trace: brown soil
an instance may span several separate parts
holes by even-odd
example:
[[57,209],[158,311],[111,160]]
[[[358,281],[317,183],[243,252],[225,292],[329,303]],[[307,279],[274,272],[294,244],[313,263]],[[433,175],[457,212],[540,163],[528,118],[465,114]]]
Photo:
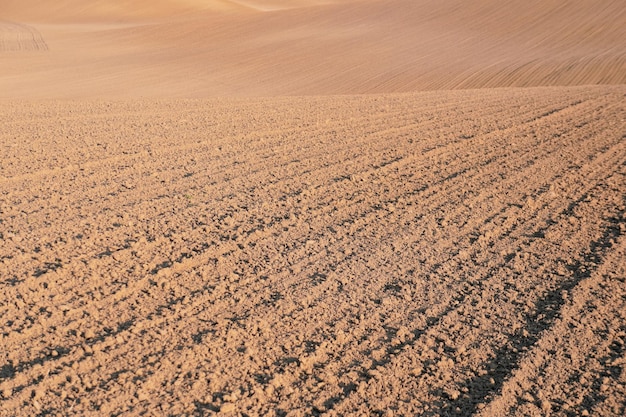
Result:
[[[90,0],[88,8],[83,0],[1,0],[0,19],[27,24],[42,36],[48,47],[45,53],[34,52],[4,53],[0,58],[0,98],[101,98],[247,96],[345,94],[409,92],[418,90],[601,84],[626,84],[626,9],[622,0],[529,0],[525,1],[479,0],[242,0]],[[6,32],[0,22],[0,42]]]
[[580,87],[570,88],[502,89],[345,97],[136,101],[6,102],[1,105],[0,252],[2,340],[0,383],[2,415],[66,414],[117,415],[204,415],[220,410],[256,415],[354,415],[358,414],[443,415],[623,415],[626,390],[626,265],[626,160],[624,87]]
[[621,0],[475,1],[451,0],[1,0],[0,15],[0,416],[201,416],[217,414],[244,416],[626,416],[626,10]]
[[48,49],[45,41],[37,30],[27,25],[8,22],[0,22],[0,52],[17,51],[44,51]]

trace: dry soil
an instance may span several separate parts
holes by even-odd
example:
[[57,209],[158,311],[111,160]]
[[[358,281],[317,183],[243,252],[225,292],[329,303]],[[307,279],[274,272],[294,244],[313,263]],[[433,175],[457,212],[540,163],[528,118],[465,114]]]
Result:
[[35,1],[4,0],[0,12],[0,32],[0,416],[92,415],[387,416],[623,416],[626,412],[626,96],[624,7],[621,1],[530,2],[462,1],[179,1],[93,2],[82,8],[73,0],[57,1],[42,9]]

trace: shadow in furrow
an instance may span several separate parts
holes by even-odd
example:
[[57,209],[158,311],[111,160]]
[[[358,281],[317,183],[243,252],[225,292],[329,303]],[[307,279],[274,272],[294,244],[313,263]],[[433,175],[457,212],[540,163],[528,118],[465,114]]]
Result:
[[[397,355],[401,352],[408,346],[414,346],[430,329],[434,327],[445,317],[455,310],[456,303],[452,302],[450,306],[435,316],[427,318],[425,327],[411,331],[411,336],[406,340],[396,345],[390,345],[386,347],[386,353],[382,359],[373,361],[371,365],[360,372],[361,381],[368,381],[374,377],[372,372],[378,368],[383,367],[391,363]],[[342,387],[342,394],[328,398],[324,403],[325,413],[335,408],[353,393],[357,391],[359,385],[352,383]],[[388,329],[388,336],[391,337],[395,336],[395,330]],[[320,415],[323,413],[314,411],[312,415]],[[465,296],[459,296],[456,301],[462,300]]]
[[571,277],[563,282],[556,288],[551,291],[542,299],[538,301],[533,314],[527,317],[524,330],[510,340],[508,344],[496,351],[492,359],[485,364],[485,368],[490,370],[487,374],[478,376],[465,382],[464,386],[468,389],[469,395],[450,402],[450,409],[461,409],[457,416],[466,417],[472,416],[477,411],[479,404],[484,404],[500,391],[513,370],[517,368],[522,355],[540,339],[543,332],[552,326],[565,302],[562,293],[570,291],[582,281],[590,277],[602,263],[607,253],[612,247],[617,239],[623,235],[621,225],[626,224],[625,210],[618,210],[615,216],[605,219],[606,225],[600,237],[591,243],[587,251],[581,255],[579,259],[566,266],[572,273]]

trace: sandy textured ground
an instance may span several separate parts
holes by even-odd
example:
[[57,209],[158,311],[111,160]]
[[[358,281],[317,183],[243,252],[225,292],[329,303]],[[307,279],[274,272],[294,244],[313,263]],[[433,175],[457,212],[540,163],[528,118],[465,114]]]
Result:
[[[3,37],[18,52],[4,53],[0,60],[0,97],[25,98],[101,98],[243,96],[345,94],[404,92],[419,90],[522,86],[626,84],[626,10],[623,0],[355,0],[152,0],[52,0],[1,0],[0,5],[0,51]],[[22,41],[15,41],[15,22],[21,23]],[[47,46],[45,53],[39,52],[42,38]]]
[[201,416],[217,414],[245,416],[624,416],[626,412],[626,10],[622,1],[370,0],[57,0],[0,0],[0,416]]
[[626,390],[626,263],[626,116],[624,87],[501,89],[350,97],[178,101],[72,102],[14,102],[1,105],[0,154],[2,316],[0,384],[2,415],[63,414],[205,414],[232,409],[249,415],[317,414],[532,415],[623,415]]

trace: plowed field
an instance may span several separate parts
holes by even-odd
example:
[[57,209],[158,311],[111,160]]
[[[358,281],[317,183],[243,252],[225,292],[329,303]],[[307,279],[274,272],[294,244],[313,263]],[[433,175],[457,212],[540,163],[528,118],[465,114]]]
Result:
[[210,415],[215,412],[249,415],[603,415],[624,416],[626,391],[626,87],[604,86],[423,92],[391,95],[248,99],[0,102],[0,415]]
[[49,50],[44,54],[3,53],[0,43],[0,98],[23,99],[100,99],[241,97],[404,93],[425,90],[626,84],[626,7],[623,0],[305,0],[91,0],[1,0],[0,18],[27,24],[41,33]]
[[10,22],[4,22],[0,21],[0,52],[15,51],[44,51],[48,49],[45,41],[39,32],[34,28],[27,25]]

